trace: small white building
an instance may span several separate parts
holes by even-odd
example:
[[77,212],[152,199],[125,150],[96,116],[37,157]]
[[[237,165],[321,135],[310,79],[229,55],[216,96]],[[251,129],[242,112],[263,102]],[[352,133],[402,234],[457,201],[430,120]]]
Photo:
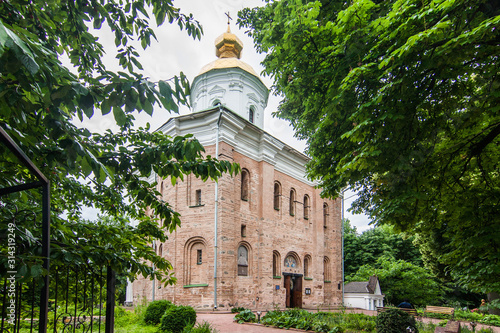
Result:
[[351,282],[345,285],[344,290],[344,305],[347,307],[359,308],[369,310],[376,310],[377,307],[383,307],[384,296],[381,291],[380,284],[377,276],[374,275],[370,277],[369,281],[357,282]]

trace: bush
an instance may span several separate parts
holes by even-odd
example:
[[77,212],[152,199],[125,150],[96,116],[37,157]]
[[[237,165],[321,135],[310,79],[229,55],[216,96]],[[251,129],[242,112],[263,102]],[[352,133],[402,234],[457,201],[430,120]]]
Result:
[[114,321],[116,326],[125,326],[129,324],[135,322],[133,321],[137,318],[136,316],[133,312],[125,310],[124,308],[120,306],[116,306],[115,309],[114,313],[115,321]]
[[316,332],[340,333],[345,332],[375,332],[376,323],[375,318],[363,314],[331,313],[324,312],[312,313],[305,310],[297,309],[291,309],[284,311],[277,310],[268,312],[261,320],[262,324],[285,329],[294,328],[305,330],[313,330]]
[[245,310],[245,308],[243,307],[234,307],[231,309],[231,313],[239,313]]
[[160,323],[160,321],[166,310],[173,306],[173,303],[169,301],[165,300],[157,300],[151,302],[146,309],[144,319],[145,323],[153,325],[156,325]]
[[181,333],[185,327],[189,325],[193,325],[196,321],[196,312],[192,307],[188,306],[180,306],[176,307],[170,307],[165,313],[161,319],[160,331],[164,332]]
[[500,316],[496,315],[487,315],[479,322],[489,325],[500,326]]
[[201,323],[196,324],[196,326],[193,324],[189,324],[183,329],[182,333],[215,333],[219,332],[209,323],[210,322],[204,321]]
[[390,309],[377,315],[377,333],[396,333],[405,332],[408,327],[412,328],[416,332],[418,333],[418,330],[416,326],[416,322],[414,318],[405,312],[395,308],[394,309]]
[[248,322],[254,322],[256,321],[256,317],[254,313],[251,310],[247,309],[240,312],[240,313],[236,315],[234,319],[239,323]]

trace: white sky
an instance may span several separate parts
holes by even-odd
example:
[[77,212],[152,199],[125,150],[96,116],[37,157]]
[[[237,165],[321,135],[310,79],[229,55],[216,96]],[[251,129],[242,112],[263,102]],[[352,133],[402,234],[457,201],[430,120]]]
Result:
[[[180,30],[176,24],[171,25],[167,23],[154,29],[158,42],[152,40],[152,45],[145,52],[139,45],[135,48],[140,54],[140,61],[144,68],[144,75],[155,81],[168,79],[182,71],[191,82],[204,65],[216,59],[214,43],[215,38],[227,30],[227,18],[225,13],[229,11],[232,18],[231,25],[231,31],[241,39],[244,45],[241,60],[252,66],[258,74],[264,70],[260,63],[265,56],[257,54],[253,47],[253,40],[236,27],[237,12],[243,8],[259,6],[264,3],[259,0],[177,0],[174,5],[180,7],[184,14],[192,13],[197,20],[202,24],[204,32],[201,41],[192,39],[186,32]],[[271,93],[265,115],[264,124],[264,130],[298,150],[303,151],[306,143],[299,141],[293,137],[293,131],[287,122],[272,117],[271,113],[276,111],[280,99]],[[94,31],[95,35],[100,36],[99,41],[108,51],[104,59],[109,69],[120,70],[115,58],[114,38],[104,26],[102,30]],[[171,117],[176,115],[156,107],[152,118],[144,113],[136,115],[136,124],[143,127],[148,121],[154,131]],[[110,113],[110,117],[95,116],[90,120],[84,121],[84,125],[94,132],[102,132],[109,128],[118,130]],[[353,225],[357,227],[360,232],[368,229],[368,218],[363,215],[353,215],[346,211],[344,216],[350,219]],[[344,202],[347,210],[354,199],[351,193],[346,193],[346,198],[352,197]],[[271,80],[267,77],[261,76],[268,89],[272,84]],[[185,106],[179,113],[185,114],[190,112]]]

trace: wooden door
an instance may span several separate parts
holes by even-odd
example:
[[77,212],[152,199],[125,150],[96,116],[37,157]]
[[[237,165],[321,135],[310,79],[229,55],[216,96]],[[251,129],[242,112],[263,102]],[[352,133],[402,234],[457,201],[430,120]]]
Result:
[[293,287],[293,299],[292,301],[293,307],[298,308],[302,308],[302,276],[297,276],[299,277],[295,277]]
[[284,285],[286,292],[286,306],[288,309],[291,305],[291,287],[290,289],[291,276],[289,275],[285,275],[284,278]]

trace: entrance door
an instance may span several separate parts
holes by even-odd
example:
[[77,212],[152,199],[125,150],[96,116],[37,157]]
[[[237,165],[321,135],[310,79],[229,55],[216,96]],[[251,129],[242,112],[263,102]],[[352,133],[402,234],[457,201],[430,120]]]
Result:
[[286,292],[286,308],[302,308],[302,275],[290,275],[286,274],[288,275],[284,275],[284,285]]
[[293,282],[294,280],[293,286],[292,299],[291,303],[293,304],[292,307],[297,308],[302,308],[302,276],[297,276],[299,277],[293,277]]
[[286,292],[286,307],[289,308],[291,307],[291,276],[289,275],[285,275],[284,278],[284,285]]

